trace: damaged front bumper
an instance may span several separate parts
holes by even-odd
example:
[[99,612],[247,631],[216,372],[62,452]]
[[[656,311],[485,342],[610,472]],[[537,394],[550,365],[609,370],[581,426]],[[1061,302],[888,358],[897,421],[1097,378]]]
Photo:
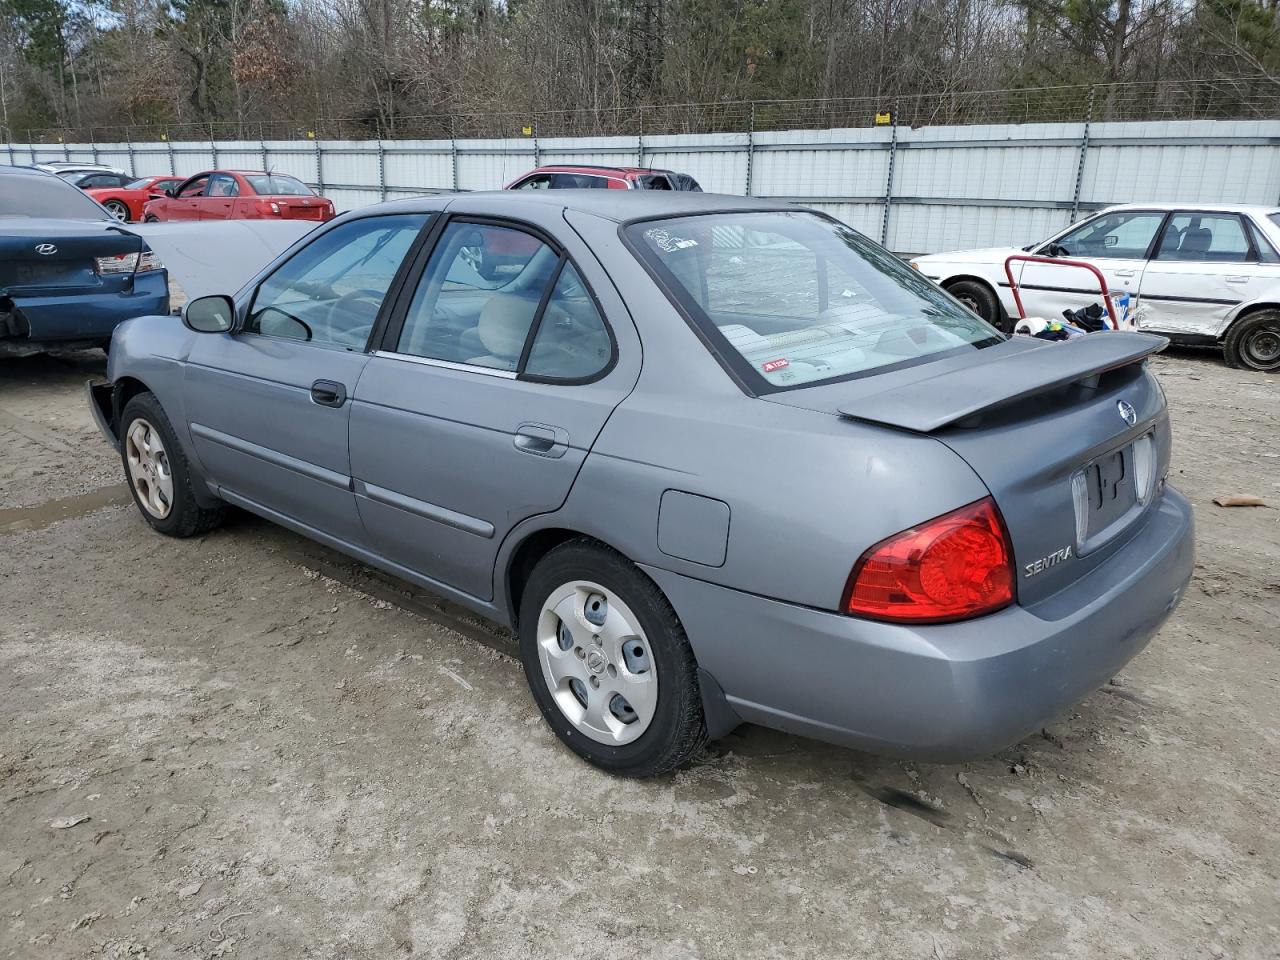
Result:
[[98,379],[92,379],[86,382],[86,391],[89,408],[96,423],[105,439],[118,451],[120,444],[116,431],[114,405],[114,387],[110,382]]

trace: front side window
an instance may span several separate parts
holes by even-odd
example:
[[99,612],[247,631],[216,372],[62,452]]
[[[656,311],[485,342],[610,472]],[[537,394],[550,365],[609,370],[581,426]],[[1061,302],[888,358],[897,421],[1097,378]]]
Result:
[[1061,256],[1124,259],[1145,259],[1156,233],[1164,219],[1163,212],[1121,212],[1105,214],[1090,220],[1060,237],[1053,245]]
[[192,198],[204,196],[209,179],[210,178],[206,175],[187,182],[179,191],[178,196],[184,198]]
[[289,259],[258,288],[244,330],[251,333],[301,340],[359,350],[363,350],[390,286],[414,240],[430,217],[426,214],[405,214],[393,216],[375,216],[351,221],[324,233]]
[[1166,261],[1232,262],[1245,262],[1251,259],[1251,247],[1241,219],[1233,214],[1178,213],[1171,217],[1162,237],[1155,259]]
[[626,228],[631,246],[734,371],[748,384],[762,392],[851,377],[1002,342],[1003,336],[887,251],[846,226],[806,212],[726,213],[638,223]]
[[551,185],[552,177],[548,174],[539,174],[530,177],[519,183],[515,188],[523,190],[544,189],[548,189]]
[[254,175],[250,174],[244,176],[252,188],[258,195],[269,196],[314,196],[313,191],[298,179],[287,175],[275,174]]

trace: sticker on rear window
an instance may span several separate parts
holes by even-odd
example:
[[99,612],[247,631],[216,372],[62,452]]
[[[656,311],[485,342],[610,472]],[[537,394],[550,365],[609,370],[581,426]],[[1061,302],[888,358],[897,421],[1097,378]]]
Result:
[[699,246],[696,240],[674,236],[667,230],[660,228],[656,228],[646,231],[646,236],[664,252],[669,253],[682,249]]
[[769,361],[762,364],[762,370],[766,373],[771,373],[785,368],[789,366],[789,360],[785,358],[781,358]]

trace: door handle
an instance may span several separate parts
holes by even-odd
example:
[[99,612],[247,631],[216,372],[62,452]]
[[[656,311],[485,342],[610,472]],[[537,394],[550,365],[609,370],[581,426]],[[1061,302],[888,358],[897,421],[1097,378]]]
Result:
[[1128,269],[1130,270],[1118,270],[1114,271],[1114,276],[1126,278],[1130,278],[1136,275],[1136,270]]
[[347,395],[345,387],[338,382],[322,379],[314,382],[311,387],[310,394],[312,401],[318,404],[337,408],[342,406],[345,402]]
[[1224,277],[1225,282],[1235,284],[1247,283],[1251,279],[1247,276],[1239,275],[1233,275]]
[[563,456],[568,446],[568,433],[560,428],[541,424],[525,423],[518,426],[513,439],[514,446],[520,451],[539,456],[557,458]]

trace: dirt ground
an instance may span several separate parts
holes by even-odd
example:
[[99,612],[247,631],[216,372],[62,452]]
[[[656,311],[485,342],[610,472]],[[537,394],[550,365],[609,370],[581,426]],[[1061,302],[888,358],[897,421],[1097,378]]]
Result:
[[[104,367],[100,353],[0,363],[0,958],[654,958],[1280,958],[1280,379],[1226,369],[1213,353],[1179,353],[1155,360],[1176,421],[1174,481],[1196,504],[1199,559],[1195,581],[1174,619],[1121,677],[1036,735],[989,760],[951,767],[889,761],[748,726],[715,745],[697,765],[659,781],[629,782],[595,772],[561,748],[538,716],[507,638],[345,558],[244,514],[209,536],[181,543],[152,534],[127,500],[118,463],[92,427],[80,384]],[[1213,496],[1258,493],[1270,508],[1221,509]]]

